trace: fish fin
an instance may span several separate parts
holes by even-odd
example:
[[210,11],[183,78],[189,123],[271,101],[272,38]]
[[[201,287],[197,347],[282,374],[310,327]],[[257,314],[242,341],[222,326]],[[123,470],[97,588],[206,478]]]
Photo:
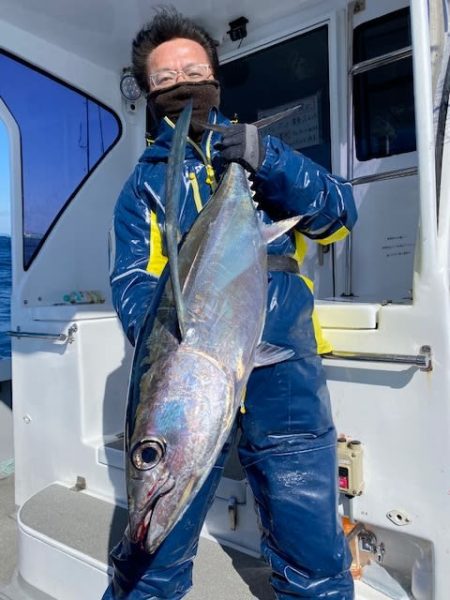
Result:
[[[263,118],[251,123],[259,129],[265,128],[282,120],[291,116],[303,107],[302,103],[290,108],[264,118]],[[210,123],[193,118],[192,123],[207,130],[211,130],[218,133],[225,133],[229,126],[230,125],[221,125]]]
[[261,223],[261,227],[262,235],[267,245],[268,244],[275,240],[298,224],[302,217],[301,215],[279,221],[273,223],[269,225],[263,222]]
[[173,136],[171,148],[168,159],[166,178],[166,232],[167,250],[169,262],[170,277],[181,337],[184,338],[186,326],[186,310],[183,300],[178,265],[178,253],[179,231],[178,226],[179,200],[186,144],[192,111],[192,100],[186,106],[177,120]]
[[226,132],[229,127],[228,125],[218,125],[214,123],[209,123],[205,121],[197,119],[192,119],[192,124],[200,127],[206,130],[210,130],[222,134]]
[[260,119],[252,123],[259,129],[262,129],[278,122],[286,118],[290,117],[299,110],[303,108],[303,104],[299,104],[292,107],[279,112],[273,115],[266,117]]
[[287,348],[283,348],[267,342],[260,342],[256,350],[255,361],[255,367],[266,366],[281,362],[293,357],[295,353],[292,349]]

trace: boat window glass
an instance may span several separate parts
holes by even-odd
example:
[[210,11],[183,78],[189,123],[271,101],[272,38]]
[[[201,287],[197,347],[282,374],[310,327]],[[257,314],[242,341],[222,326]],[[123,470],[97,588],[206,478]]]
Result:
[[228,117],[237,117],[240,122],[250,123],[288,108],[299,105],[299,109],[284,119],[263,130],[283,139],[288,144],[329,169],[331,165],[329,86],[328,35],[328,28],[324,26],[222,65],[220,69],[222,105],[222,112]]
[[109,109],[95,100],[52,76],[8,54],[0,52],[0,96],[18,124],[21,138],[22,168],[24,268],[28,268],[54,225],[78,190],[120,136],[121,126],[118,117]]
[[10,328],[11,272],[11,240],[10,233],[11,229],[10,220],[10,168],[9,161],[10,159],[8,135],[4,124],[0,119],[0,359],[9,358],[11,354],[11,345],[10,338],[6,333]]
[[[355,127],[355,146],[357,160],[362,161],[416,151],[412,56],[382,65],[373,64],[369,70],[354,76],[353,87]],[[404,9],[363,24],[354,30],[354,65],[372,59],[406,48],[411,45],[409,9]]]

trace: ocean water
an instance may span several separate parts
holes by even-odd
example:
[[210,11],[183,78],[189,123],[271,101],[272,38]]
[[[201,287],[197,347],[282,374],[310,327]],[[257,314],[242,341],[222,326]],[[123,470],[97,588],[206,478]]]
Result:
[[10,309],[11,287],[11,241],[10,237],[0,235],[0,359],[10,357],[11,353],[10,337],[5,334],[10,328]]

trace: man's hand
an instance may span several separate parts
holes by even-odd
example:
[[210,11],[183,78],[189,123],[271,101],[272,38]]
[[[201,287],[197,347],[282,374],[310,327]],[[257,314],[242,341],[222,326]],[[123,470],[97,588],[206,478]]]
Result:
[[242,165],[244,168],[253,173],[260,167],[263,161],[265,152],[263,144],[260,135],[256,126],[249,124],[238,124],[229,125],[223,134],[222,141],[215,145],[221,151],[221,155],[223,159],[229,162],[236,162]]

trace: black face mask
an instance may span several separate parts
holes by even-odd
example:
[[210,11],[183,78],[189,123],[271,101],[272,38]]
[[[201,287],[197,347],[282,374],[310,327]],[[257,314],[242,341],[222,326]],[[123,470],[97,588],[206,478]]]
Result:
[[[189,99],[193,101],[192,114],[192,121],[206,122],[212,107],[218,108],[220,101],[220,89],[218,81],[214,80],[208,80],[199,82],[182,82],[169,87],[151,92],[148,97],[148,102],[153,114],[158,122],[166,116],[173,121],[176,121]],[[203,132],[203,128],[196,123],[191,123],[190,133],[196,137],[200,136]]]

